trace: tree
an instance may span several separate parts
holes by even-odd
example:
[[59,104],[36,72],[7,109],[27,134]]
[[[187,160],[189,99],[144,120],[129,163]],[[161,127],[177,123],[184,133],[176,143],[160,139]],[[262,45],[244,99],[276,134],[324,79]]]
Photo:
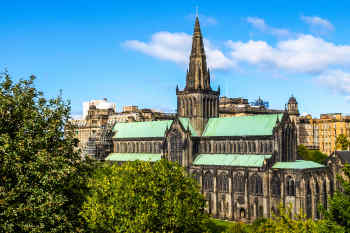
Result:
[[199,190],[195,180],[187,176],[183,168],[164,159],[156,163],[136,161],[124,163],[121,167],[117,164],[107,165],[97,171],[89,183],[91,191],[84,205],[81,214],[85,219],[93,232],[204,232],[208,221],[208,217],[204,210],[205,206],[205,201]]
[[349,141],[345,135],[343,134],[341,134],[337,136],[336,139],[336,148],[339,149],[343,150],[347,150],[349,146]]
[[336,177],[339,181],[341,186],[340,190],[337,190],[335,194],[330,199],[329,203],[329,207],[325,215],[327,219],[333,221],[342,226],[344,226],[348,233],[349,231],[350,233],[350,181],[349,183],[350,177],[350,165],[346,163],[343,169],[344,173],[344,177],[340,176]]
[[43,93],[35,89],[34,84],[35,77],[31,76],[28,80],[19,80],[16,84],[6,71],[0,78],[0,212],[0,232],[72,232],[82,231],[83,219],[78,215],[80,207],[84,199],[83,193],[87,190],[85,178],[92,168],[87,161],[82,161],[79,154],[74,148],[77,143],[70,132],[64,135],[64,127],[68,122],[70,115],[70,108],[68,103],[64,102],[60,96],[56,98],[47,100],[43,97]]
[[323,153],[318,150],[310,150],[306,148],[303,144],[302,144],[298,146],[297,151],[298,155],[304,160],[308,160],[313,161],[319,163],[324,163],[324,162],[328,157],[327,155]]
[[293,216],[292,211],[292,204],[287,207],[283,207],[280,204],[279,210],[279,214],[272,216],[272,218],[260,220],[258,223],[253,223],[249,228],[247,232],[266,233],[264,232],[279,233],[302,233],[306,232],[315,233],[325,233],[332,232],[336,233],[345,232],[343,228],[337,225],[333,222],[326,220],[320,220],[316,221],[307,218],[305,214],[301,210],[301,212]]

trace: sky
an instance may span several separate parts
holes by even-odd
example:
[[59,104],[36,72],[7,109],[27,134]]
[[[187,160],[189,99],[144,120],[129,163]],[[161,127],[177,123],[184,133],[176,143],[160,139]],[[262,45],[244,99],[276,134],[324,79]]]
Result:
[[350,1],[308,1],[205,1],[201,0],[155,1],[84,1],[78,0],[44,1],[6,0],[1,2],[0,27],[0,71],[7,69],[15,80],[28,78],[32,74],[37,77],[35,85],[49,98],[57,96],[61,89],[64,98],[71,101],[72,115],[78,118],[82,113],[82,102],[97,99],[105,98],[117,104],[117,112],[125,105],[137,105],[143,108],[151,108],[167,112],[176,110],[176,84],[181,90],[185,85],[185,74],[189,60],[192,34],[197,6],[209,66],[211,70],[212,86],[215,90],[220,86],[222,96],[247,98],[250,102],[260,97],[270,103],[270,108],[283,109],[291,95],[295,96],[299,104],[299,109],[302,114],[309,113],[316,117],[323,113],[339,113],[350,114],[350,41],[349,16]]

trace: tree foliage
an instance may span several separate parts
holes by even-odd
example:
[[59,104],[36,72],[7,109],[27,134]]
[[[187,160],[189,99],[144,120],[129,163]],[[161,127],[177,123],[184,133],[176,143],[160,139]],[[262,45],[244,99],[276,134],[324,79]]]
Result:
[[325,161],[328,157],[327,155],[323,153],[318,150],[310,150],[308,149],[303,145],[302,144],[298,146],[297,151],[298,155],[304,160],[308,160],[313,161],[319,163],[324,163]]
[[79,208],[84,200],[83,195],[85,188],[85,176],[91,170],[87,162],[82,162],[78,152],[72,148],[77,143],[70,133],[64,136],[64,126],[68,121],[70,114],[69,104],[63,101],[61,97],[46,100],[41,92],[35,89],[34,84],[35,77],[31,76],[28,80],[21,80],[16,83],[12,80],[8,73],[4,73],[0,78],[0,212],[0,232],[67,232],[80,231],[83,219],[78,216]]
[[336,139],[336,145],[337,149],[346,150],[348,149],[350,143],[346,136],[343,134],[341,134],[337,136]]
[[182,167],[164,159],[155,163],[135,161],[124,163],[121,167],[117,164],[111,165],[106,165],[102,168],[97,170],[93,178],[90,180],[89,185],[91,192],[83,206],[83,210],[81,214],[86,220],[93,232],[204,232],[209,217],[204,213],[205,202],[194,179],[187,176]]
[[348,233],[349,231],[350,233],[350,181],[349,183],[350,177],[350,165],[346,163],[343,169],[345,177],[338,176],[338,179],[340,183],[340,190],[337,190],[337,191],[330,200],[329,203],[330,205],[326,213],[326,218],[337,223],[338,224],[342,226],[344,226]]

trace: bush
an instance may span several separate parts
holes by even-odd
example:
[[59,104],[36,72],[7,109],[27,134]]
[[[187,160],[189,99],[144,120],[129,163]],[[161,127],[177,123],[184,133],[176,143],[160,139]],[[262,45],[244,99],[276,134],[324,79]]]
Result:
[[111,165],[106,165],[102,168],[97,170],[96,173],[89,183],[91,190],[84,205],[81,214],[85,219],[93,232],[205,232],[208,221],[208,216],[204,213],[205,202],[194,179],[187,177],[182,167],[164,159],[155,163],[137,161],[124,163],[121,167],[117,164]]

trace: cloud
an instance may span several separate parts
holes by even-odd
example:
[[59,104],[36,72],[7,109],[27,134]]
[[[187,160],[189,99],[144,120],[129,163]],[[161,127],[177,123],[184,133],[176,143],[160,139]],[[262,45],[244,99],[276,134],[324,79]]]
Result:
[[136,40],[130,40],[123,43],[123,45],[127,47],[144,53],[151,56],[164,60],[168,60],[173,61],[177,63],[186,63],[189,55],[188,51],[190,51],[192,38],[191,36],[185,33],[156,32],[158,33],[152,34],[151,41],[147,43]]
[[285,70],[290,72],[313,73],[322,72],[332,66],[345,66],[350,64],[350,45],[337,45],[326,41],[321,38],[310,35],[300,35],[295,39],[291,39],[280,41],[274,46],[271,45],[264,41],[255,41],[251,40],[245,43],[238,41],[239,42],[228,41],[227,44],[231,49],[231,53],[232,59],[236,61],[246,62],[253,65],[262,65]]
[[302,20],[308,24],[315,29],[324,29],[330,31],[334,30],[334,26],[327,20],[316,16],[301,16],[301,20]]
[[346,96],[346,100],[350,102],[350,73],[345,72],[342,70],[336,69],[338,70],[329,70],[323,73],[316,78],[316,81],[322,85],[325,86],[337,94],[341,94]]
[[247,16],[246,21],[250,24],[255,28],[263,32],[277,36],[279,36],[283,37],[288,36],[291,34],[287,29],[283,29],[271,27],[265,23],[264,19],[263,19],[256,17],[248,17]]
[[[175,62],[179,64],[187,64],[189,60],[190,53],[192,41],[192,36],[188,34],[183,33],[158,32],[153,34],[150,42],[144,42],[136,40],[130,40],[123,43],[125,47],[141,52],[159,59],[171,61]],[[208,40],[204,40],[204,44],[206,52],[208,63],[209,68],[214,69],[227,69],[234,66],[234,62],[224,55],[222,51],[214,47]]]

